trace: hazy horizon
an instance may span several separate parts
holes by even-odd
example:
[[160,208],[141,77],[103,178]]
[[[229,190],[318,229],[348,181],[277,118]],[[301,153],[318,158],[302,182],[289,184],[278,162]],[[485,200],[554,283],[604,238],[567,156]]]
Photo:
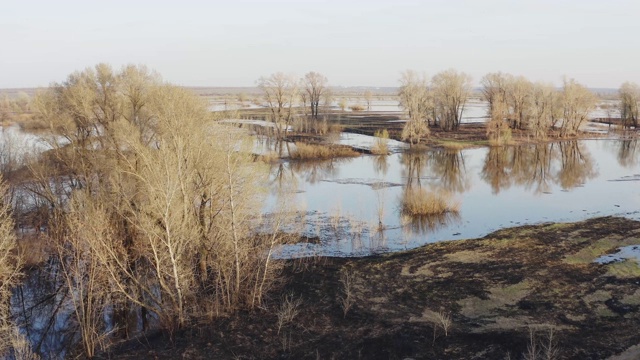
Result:
[[145,1],[127,2],[120,0],[105,2],[68,1],[46,2],[41,0],[5,3],[0,18],[0,37],[2,44],[0,88],[35,88],[62,81],[71,73],[105,61],[116,68],[126,64],[144,64],[160,73],[165,80],[180,85],[194,87],[253,87],[258,78],[279,71],[301,75],[311,70],[325,74],[332,86],[396,87],[401,70],[410,69],[423,71],[430,75],[451,68],[469,73],[477,84],[485,73],[501,71],[524,76],[533,81],[545,81],[559,85],[564,74],[592,88],[617,88],[624,80],[640,83],[638,38],[640,24],[637,20],[640,4],[633,1],[511,1],[507,0],[463,1],[337,1],[327,0],[262,2],[253,0],[229,1]]

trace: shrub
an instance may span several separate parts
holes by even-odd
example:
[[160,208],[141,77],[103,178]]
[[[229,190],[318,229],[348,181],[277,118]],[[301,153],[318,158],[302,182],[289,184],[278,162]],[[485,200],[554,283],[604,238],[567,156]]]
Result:
[[292,151],[290,157],[297,160],[328,159],[339,157],[355,157],[361,155],[348,146],[331,146],[308,144],[296,142],[296,149]]
[[388,144],[389,134],[386,128],[382,130],[377,130],[374,135],[376,138],[374,144],[371,150],[372,154],[379,155],[386,155],[389,153]]
[[459,211],[459,203],[452,201],[450,195],[445,192],[430,192],[421,188],[408,188],[403,194],[401,201],[401,209],[404,214],[409,215],[433,215]]
[[328,128],[328,132],[331,133],[339,133],[343,131],[345,127],[339,124],[331,124]]

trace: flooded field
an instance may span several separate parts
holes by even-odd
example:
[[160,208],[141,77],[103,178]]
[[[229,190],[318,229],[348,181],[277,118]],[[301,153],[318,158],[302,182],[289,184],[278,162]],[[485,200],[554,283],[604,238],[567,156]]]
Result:
[[[597,216],[614,215],[640,220],[640,147],[636,140],[583,140],[531,145],[454,150],[437,150],[418,153],[398,153],[385,157],[365,155],[358,158],[313,162],[283,162],[273,166],[271,182],[275,190],[281,184],[295,182],[298,186],[296,204],[306,212],[306,235],[320,240],[313,244],[299,244],[286,247],[282,256],[293,257],[314,255],[355,256],[406,249],[441,240],[479,237],[501,228],[524,224],[575,221]],[[402,215],[399,209],[401,196],[408,187],[425,189],[431,192],[450,194],[459,205],[459,212],[435,217],[414,217]],[[277,195],[272,195],[270,203],[275,205]]]

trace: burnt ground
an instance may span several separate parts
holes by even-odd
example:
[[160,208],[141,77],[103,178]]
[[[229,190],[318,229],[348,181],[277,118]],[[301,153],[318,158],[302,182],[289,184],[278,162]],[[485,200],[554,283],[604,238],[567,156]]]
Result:
[[[483,238],[436,243],[406,252],[365,258],[318,258],[287,261],[283,286],[261,310],[218,319],[176,333],[173,342],[161,334],[141,339],[113,351],[109,358],[204,359],[218,358],[263,359],[520,359],[535,344],[538,350],[551,348],[559,359],[606,359],[640,343],[640,267],[632,260],[604,265],[592,262],[596,257],[627,245],[640,244],[640,222],[614,217],[604,217],[571,224],[545,224],[500,230]],[[297,315],[278,331],[277,314],[287,293],[300,301]],[[345,316],[342,305],[346,289],[350,290],[352,306]],[[451,324],[446,333],[440,319],[450,316]],[[639,353],[627,352],[628,359],[638,358]],[[351,279],[350,286],[344,287],[346,277]]]

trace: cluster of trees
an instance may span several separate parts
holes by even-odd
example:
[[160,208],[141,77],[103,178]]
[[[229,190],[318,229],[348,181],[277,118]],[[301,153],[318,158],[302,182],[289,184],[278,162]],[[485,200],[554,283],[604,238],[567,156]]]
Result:
[[447,131],[457,130],[460,124],[465,105],[472,92],[472,78],[467,74],[452,69],[435,74],[430,80],[425,75],[409,70],[402,73],[400,81],[401,85],[399,89],[400,106],[405,110],[408,116],[408,120],[403,130],[402,138],[412,145],[417,143],[423,138],[430,134],[429,126],[438,126]]
[[[56,255],[50,261],[62,277],[66,303],[71,307],[84,354],[90,358],[108,342],[109,334],[127,335],[154,325],[173,331],[195,319],[261,306],[266,292],[271,288],[279,265],[270,258],[285,236],[279,229],[286,220],[277,214],[266,219],[261,218],[268,168],[252,159],[250,151],[252,144],[246,133],[232,127],[217,124],[203,101],[185,89],[164,83],[158,75],[141,66],[128,66],[116,71],[103,63],[91,68],[71,74],[65,82],[53,85],[33,100],[35,116],[49,126],[52,135],[46,138],[51,149],[29,163],[29,177],[20,186],[33,197],[29,211],[38,211],[45,240]],[[0,236],[4,236],[2,221],[4,212],[0,211]],[[0,251],[5,253],[4,241],[0,238]],[[0,278],[0,286],[11,283]],[[4,288],[0,288],[0,296],[5,296]]]
[[[585,86],[572,79],[565,78],[560,89],[548,83],[532,82],[524,77],[499,72],[485,75],[481,80],[483,98],[489,103],[488,111],[487,136],[495,143],[507,143],[511,136],[511,130],[516,129],[524,131],[534,138],[545,138],[551,130],[557,130],[559,137],[574,136],[596,105],[597,97]],[[472,93],[471,78],[467,74],[449,70],[437,74],[430,79],[423,74],[409,70],[401,73],[399,93],[400,103],[408,118],[402,134],[403,139],[413,145],[430,134],[430,127],[437,126],[446,131],[453,131],[459,128],[466,102]],[[619,92],[621,120],[625,127],[637,127],[639,114],[640,88],[637,84],[627,82],[620,87]]]
[[285,129],[289,127],[297,114],[296,109],[298,103],[302,102],[303,109],[309,106],[312,119],[318,119],[320,101],[323,97],[327,96],[329,91],[328,84],[328,79],[323,75],[313,71],[306,74],[302,79],[280,72],[274,73],[267,77],[263,77],[258,80],[258,87],[263,91],[265,99],[271,115],[271,119],[276,125],[278,139],[286,137],[286,133]]
[[561,137],[575,135],[580,127],[588,118],[589,113],[595,108],[597,98],[588,88],[572,79],[564,78],[562,88],[558,90],[552,84],[542,83],[534,83],[522,76],[515,76],[498,72],[488,74],[481,79],[483,96],[489,104],[489,113],[488,134],[493,141],[502,142],[507,138],[509,133],[507,129],[518,129],[528,131],[534,138],[545,138],[551,129],[558,128]]
[[29,95],[21,91],[16,98],[10,98],[6,93],[0,99],[0,123],[4,123],[17,120],[22,117],[31,113],[30,99]]

